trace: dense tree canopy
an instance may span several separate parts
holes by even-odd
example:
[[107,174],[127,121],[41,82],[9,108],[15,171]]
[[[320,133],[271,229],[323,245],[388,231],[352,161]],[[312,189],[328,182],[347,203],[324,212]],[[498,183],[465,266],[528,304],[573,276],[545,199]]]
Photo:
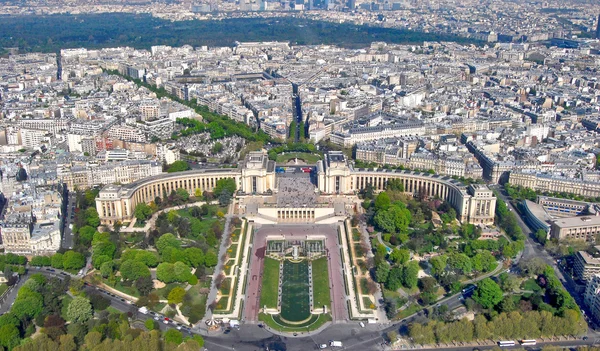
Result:
[[503,294],[502,290],[498,284],[489,278],[485,278],[477,283],[477,287],[473,295],[473,299],[481,305],[482,307],[487,309],[495,306],[503,299]]
[[179,160],[174,162],[168,166],[167,171],[169,173],[179,172],[186,171],[190,169],[190,167],[187,162]]

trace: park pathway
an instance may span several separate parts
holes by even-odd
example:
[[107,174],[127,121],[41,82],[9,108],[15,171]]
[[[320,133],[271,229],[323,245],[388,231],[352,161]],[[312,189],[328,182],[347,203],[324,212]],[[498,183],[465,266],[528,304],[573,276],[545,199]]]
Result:
[[214,301],[216,301],[218,290],[215,284],[215,278],[222,272],[225,263],[222,258],[227,253],[229,238],[231,234],[230,231],[230,227],[231,219],[236,216],[230,214],[233,212],[232,208],[235,202],[233,200],[229,207],[227,215],[225,216],[226,220],[224,226],[223,232],[223,236],[221,239],[219,251],[218,256],[218,262],[213,272],[210,291],[207,298],[207,309],[206,313],[205,318],[208,319],[212,318],[212,310],[209,308]]

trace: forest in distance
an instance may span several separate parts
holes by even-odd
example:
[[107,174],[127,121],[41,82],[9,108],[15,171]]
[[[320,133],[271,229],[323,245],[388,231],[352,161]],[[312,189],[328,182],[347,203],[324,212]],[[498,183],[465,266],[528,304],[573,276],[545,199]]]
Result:
[[364,47],[375,41],[403,44],[420,44],[424,41],[447,41],[480,44],[471,39],[448,34],[426,33],[402,29],[395,29],[345,23],[335,23],[296,18],[241,18],[209,21],[197,20],[173,22],[153,17],[147,14],[107,13],[76,15],[65,14],[55,15],[34,15],[0,16],[0,47],[5,53],[7,48],[19,48],[20,52],[55,52],[64,48],[95,48],[128,46],[140,49],[148,49],[154,45],[182,46],[187,44],[195,47],[204,45],[211,46],[234,46],[236,41],[288,41],[293,45],[307,45],[332,44],[348,48],[359,48]]

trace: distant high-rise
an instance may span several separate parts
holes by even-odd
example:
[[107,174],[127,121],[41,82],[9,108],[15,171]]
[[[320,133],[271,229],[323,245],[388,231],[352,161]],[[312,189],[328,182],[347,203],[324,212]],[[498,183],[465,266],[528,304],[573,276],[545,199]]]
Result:
[[596,27],[596,38],[599,39],[600,39],[600,15],[598,15],[598,19]]

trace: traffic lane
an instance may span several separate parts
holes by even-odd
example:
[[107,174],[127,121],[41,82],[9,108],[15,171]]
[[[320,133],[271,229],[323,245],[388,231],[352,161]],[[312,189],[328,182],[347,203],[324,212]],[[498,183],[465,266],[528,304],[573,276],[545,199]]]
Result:
[[73,240],[73,233],[69,226],[73,223],[74,215],[74,209],[76,200],[76,196],[70,194],[68,200],[67,207],[67,211],[65,219],[65,227],[63,233],[63,237],[61,241],[61,246],[66,249],[72,248],[74,243]]
[[[165,331],[168,329],[177,329],[178,326],[170,319],[168,323],[164,323],[165,316],[158,313],[152,314],[146,314],[139,312],[138,307],[132,303],[130,303],[126,300],[117,296],[113,296],[107,291],[88,285],[85,290],[89,293],[99,293],[110,301],[112,307],[123,313],[127,313],[131,312],[133,319],[140,320],[144,322],[149,319],[157,321],[161,331]],[[180,331],[185,335],[193,335],[192,330],[181,327]]]
[[0,314],[4,314],[8,312],[12,306],[19,290],[23,283],[27,280],[28,276],[28,274],[24,274],[26,275],[21,276],[19,280],[4,297],[0,303]]
[[[531,346],[526,349],[534,350],[538,350],[542,349],[542,346],[558,346],[564,348],[574,348],[587,345],[590,346],[594,345],[595,341],[590,339],[586,340],[578,339],[580,340],[551,341],[553,342],[542,342],[538,341],[536,346],[531,347]],[[499,347],[496,345],[481,345],[483,346],[475,345],[468,345],[460,346],[445,348],[442,350],[449,351],[471,351],[475,348],[482,350],[488,350]],[[522,350],[523,346],[519,345],[519,343],[515,341],[516,342],[515,346],[511,347],[504,347],[501,349],[518,349]],[[440,348],[419,348],[419,350],[440,350]]]

